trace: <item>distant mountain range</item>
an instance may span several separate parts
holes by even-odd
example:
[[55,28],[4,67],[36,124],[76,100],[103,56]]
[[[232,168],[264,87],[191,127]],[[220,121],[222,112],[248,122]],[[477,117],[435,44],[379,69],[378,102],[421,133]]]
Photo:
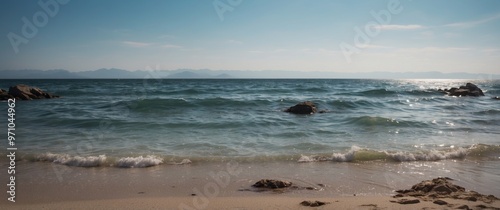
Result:
[[0,70],[0,79],[149,79],[157,78],[168,79],[219,79],[242,78],[355,78],[378,79],[500,79],[500,74],[485,74],[463,73],[443,73],[435,71],[423,72],[355,72],[351,73],[331,72],[309,72],[278,70],[255,71],[233,70],[210,70],[206,69],[196,70],[189,69],[167,70],[144,71],[144,70],[131,71],[112,68],[114,69],[101,69],[89,71],[72,72],[60,69],[54,70]]

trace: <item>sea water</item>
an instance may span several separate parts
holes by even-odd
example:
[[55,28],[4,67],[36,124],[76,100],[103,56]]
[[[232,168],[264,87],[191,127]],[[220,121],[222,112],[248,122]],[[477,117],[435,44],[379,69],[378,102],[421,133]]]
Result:
[[[268,161],[312,162],[317,161],[351,162],[374,161],[433,161],[470,158],[500,161],[500,102],[490,97],[500,95],[500,80],[472,81],[485,91],[486,97],[451,97],[437,90],[464,85],[470,81],[460,80],[380,80],[346,79],[165,79],[133,80],[0,80],[0,87],[6,88],[19,83],[35,86],[62,97],[57,99],[24,101],[16,101],[16,142],[19,149],[19,158],[34,161],[45,161],[73,166],[94,167],[98,166],[131,167],[146,167],[155,165],[218,161],[228,159],[253,162]],[[313,101],[322,113],[307,115],[297,115],[284,112],[285,109],[303,101]],[[7,114],[7,104],[0,109]]]

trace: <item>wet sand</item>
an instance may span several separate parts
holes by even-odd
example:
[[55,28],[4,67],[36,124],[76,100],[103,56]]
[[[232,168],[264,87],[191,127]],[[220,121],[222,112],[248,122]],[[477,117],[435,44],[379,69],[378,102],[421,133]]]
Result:
[[[494,183],[498,183],[498,176],[486,173],[459,173],[453,168],[471,168],[480,167],[469,163],[463,163],[451,161],[408,163],[306,163],[302,164],[289,162],[251,163],[226,162],[222,163],[195,163],[187,165],[164,165],[147,168],[122,168],[106,167],[90,168],[72,167],[44,162],[20,162],[16,177],[17,183],[15,204],[7,201],[7,193],[0,203],[0,208],[29,209],[117,209],[282,209],[314,209],[300,205],[304,200],[328,202],[330,203],[316,208],[323,209],[371,209],[386,208],[391,209],[454,208],[464,204],[471,208],[481,205],[500,208],[499,201],[487,204],[480,201],[445,199],[449,205],[442,206],[421,199],[421,203],[404,205],[390,202],[405,198],[393,198],[397,189],[407,189],[421,181],[441,176],[446,176],[455,179],[454,183],[464,187],[468,190],[474,190],[484,194],[492,194],[498,197],[500,193]],[[297,188],[281,190],[260,191],[250,186],[257,181],[265,178],[291,181]]]

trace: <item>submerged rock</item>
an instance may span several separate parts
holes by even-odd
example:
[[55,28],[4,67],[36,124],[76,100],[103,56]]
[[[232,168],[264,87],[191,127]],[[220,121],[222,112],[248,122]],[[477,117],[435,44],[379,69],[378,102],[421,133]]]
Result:
[[15,98],[9,94],[8,93],[6,90],[0,89],[0,100],[7,100],[11,98]]
[[276,180],[266,179],[262,179],[251,186],[258,188],[264,188],[273,189],[290,187],[292,184],[292,182],[286,181]]
[[454,87],[449,89],[442,90],[445,92],[450,96],[455,96],[459,97],[464,96],[473,96],[475,97],[480,96],[484,96],[484,94],[482,90],[474,84],[470,83],[468,83],[464,86],[460,86],[459,88]]
[[45,92],[40,89],[35,87],[31,87],[27,85],[21,84],[14,86],[10,86],[8,94],[12,96],[14,98],[24,100],[41,99],[48,98],[46,99],[55,98],[59,98],[59,96],[53,95]]
[[287,112],[288,112],[296,114],[313,114],[317,112],[317,110],[316,106],[313,102],[309,101],[305,101],[305,102],[298,103],[298,104],[289,108],[284,111]]

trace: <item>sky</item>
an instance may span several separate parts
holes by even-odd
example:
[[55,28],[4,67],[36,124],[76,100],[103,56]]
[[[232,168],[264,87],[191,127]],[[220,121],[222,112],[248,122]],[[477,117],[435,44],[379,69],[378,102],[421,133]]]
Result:
[[239,70],[286,70],[342,72],[371,72],[375,71],[410,72],[438,71],[443,72],[500,73],[500,0],[419,0],[375,0],[371,1],[297,0],[193,0],[171,1],[147,0],[143,1],[115,0],[4,0],[0,9],[0,70],[35,69],[65,69],[71,71],[83,71],[104,68],[116,68],[128,70],[163,70],[186,69]]

